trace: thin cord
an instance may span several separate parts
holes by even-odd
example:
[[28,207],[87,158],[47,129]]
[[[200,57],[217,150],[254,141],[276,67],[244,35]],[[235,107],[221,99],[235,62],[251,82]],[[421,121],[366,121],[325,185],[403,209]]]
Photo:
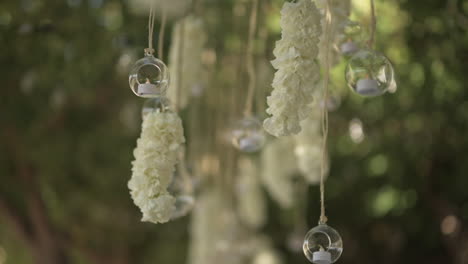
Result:
[[328,136],[328,111],[327,107],[329,94],[328,93],[330,73],[330,64],[329,60],[330,46],[330,27],[332,18],[331,15],[329,3],[329,0],[326,0],[326,14],[325,35],[326,39],[325,58],[325,67],[324,88],[323,101],[324,103],[322,107],[322,132],[323,136],[322,149],[321,165],[320,172],[320,193],[321,209],[321,213],[319,221],[320,224],[326,224],[327,220],[325,209],[325,178],[326,156],[326,152]]
[[150,10],[148,22],[148,48],[144,50],[147,55],[154,55],[153,40],[154,24],[155,18],[154,1],[151,1],[150,4]]
[[167,17],[165,8],[163,6],[162,11],[162,20],[160,26],[159,33],[158,52],[158,57],[162,60],[164,56],[163,52],[164,44],[165,28]]
[[370,38],[368,42],[368,47],[371,48],[373,47],[375,38],[376,26],[377,22],[376,20],[375,7],[374,0],[370,0],[370,4],[371,20],[371,27]]
[[255,35],[257,24],[257,16],[258,4],[259,0],[252,0],[253,3],[251,11],[249,25],[249,30],[247,46],[246,57],[246,65],[249,81],[248,86],[248,90],[245,109],[244,113],[247,117],[252,114],[253,103],[254,99],[254,94],[256,82],[255,70],[253,54],[253,43]]
[[184,54],[183,54],[185,42],[185,28],[186,20],[182,18],[179,30],[177,33],[179,34],[179,43],[178,47],[176,47],[178,50],[177,55],[178,53],[177,62],[177,76],[176,81],[177,81],[175,89],[176,89],[176,94],[174,104],[175,111],[178,112],[181,99],[181,92],[183,84],[183,60]]

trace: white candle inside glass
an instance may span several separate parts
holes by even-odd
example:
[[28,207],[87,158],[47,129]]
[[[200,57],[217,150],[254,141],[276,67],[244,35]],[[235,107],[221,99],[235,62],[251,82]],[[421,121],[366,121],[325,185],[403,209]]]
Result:
[[314,252],[313,255],[313,260],[312,262],[316,264],[330,264],[332,263],[331,259],[331,255],[330,253],[326,251],[320,250],[321,251]]
[[379,84],[376,80],[370,79],[359,79],[356,85],[356,92],[362,95],[366,96],[370,96],[382,94],[379,88]]
[[155,94],[157,93],[157,89],[156,85],[150,83],[148,79],[146,82],[146,83],[138,85],[138,94],[144,95],[145,94]]

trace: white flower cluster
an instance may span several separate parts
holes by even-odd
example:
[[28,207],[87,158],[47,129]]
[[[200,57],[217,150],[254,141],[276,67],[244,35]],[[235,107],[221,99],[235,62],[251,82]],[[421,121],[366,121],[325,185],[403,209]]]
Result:
[[[325,34],[321,35],[319,46],[319,59],[322,65],[324,65],[327,47],[328,48],[330,50],[329,57],[330,66],[335,65],[338,61],[340,56],[339,51],[339,46],[341,41],[345,38],[344,31],[346,25],[349,21],[349,15],[351,7],[350,0],[327,0],[330,1],[330,11],[332,18],[330,26],[330,46],[328,47]],[[323,15],[322,18],[322,28],[325,33],[325,19],[326,0],[317,0],[316,2],[318,7],[321,11]]]
[[248,158],[244,157],[239,159],[239,175],[237,178],[237,200],[239,219],[250,228],[257,229],[261,227],[265,224],[267,214],[266,209],[266,203],[259,176],[259,169],[256,162]]
[[141,135],[137,142],[137,146],[134,151],[134,155],[135,159],[132,163],[132,177],[128,183],[131,195],[134,202],[140,209],[143,215],[142,221],[157,223],[164,223],[169,221],[175,209],[175,203],[176,199],[167,191],[167,189],[172,180],[178,155],[179,148],[185,141],[181,119],[175,113],[167,112],[163,113],[157,112],[151,112],[144,117]]
[[263,184],[270,195],[282,208],[291,208],[294,203],[294,191],[293,178],[298,171],[296,159],[294,153],[294,137],[282,137],[272,142],[265,147],[262,153],[262,171],[261,175]]
[[322,16],[313,2],[309,0],[300,0],[296,2],[286,2],[283,7],[281,13],[282,40],[277,41],[274,53],[276,59],[271,62],[276,71],[272,85],[274,89],[267,101],[269,107],[266,112],[272,116],[264,121],[264,127],[266,131],[275,136],[285,136],[299,133],[301,129],[300,122],[309,116],[310,112],[310,105],[313,100],[313,95],[316,88],[316,84],[320,77],[320,71],[316,60],[319,52],[318,48],[319,38],[322,32],[321,21]]
[[187,106],[190,94],[201,89],[204,84],[203,76],[204,76],[201,57],[202,52],[207,40],[207,36],[202,19],[195,16],[191,15],[182,19],[175,24],[172,35],[172,42],[169,57],[169,66],[171,81],[174,85],[168,92],[168,96],[171,102],[178,102],[179,107],[183,108]]

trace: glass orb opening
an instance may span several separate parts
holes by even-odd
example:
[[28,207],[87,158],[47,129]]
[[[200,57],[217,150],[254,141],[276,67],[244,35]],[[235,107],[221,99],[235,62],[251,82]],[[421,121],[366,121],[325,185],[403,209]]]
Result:
[[354,54],[348,63],[345,73],[345,77],[348,85],[355,93],[365,97],[371,97],[381,95],[387,92],[394,81],[394,70],[390,61],[383,55],[377,52],[370,50],[361,50]]
[[257,118],[252,117],[248,117],[236,122],[231,132],[231,137],[233,146],[240,150],[240,151],[250,153],[258,151],[264,146],[266,140],[266,136],[261,123]]
[[137,61],[133,67],[130,73],[129,78],[129,83],[130,87],[135,94],[140,97],[148,98],[152,98],[164,95],[168,87],[169,83],[169,72],[166,65],[160,60],[151,55],[148,55],[143,58]]
[[340,257],[342,253],[343,249],[343,243],[341,237],[337,231],[325,224],[319,224],[318,226],[313,228],[306,234],[303,245],[303,250],[305,255],[310,262],[317,264],[330,264],[336,262]]

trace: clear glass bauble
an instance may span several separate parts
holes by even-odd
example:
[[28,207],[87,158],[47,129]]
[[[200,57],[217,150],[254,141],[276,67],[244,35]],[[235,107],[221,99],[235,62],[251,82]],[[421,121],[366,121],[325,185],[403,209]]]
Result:
[[147,114],[154,112],[162,113],[163,112],[167,112],[171,111],[170,108],[170,100],[165,97],[157,97],[155,98],[147,99],[143,105],[142,110],[142,115],[143,119]]
[[233,146],[240,150],[240,151],[250,153],[258,151],[264,146],[266,140],[266,136],[261,122],[257,118],[253,117],[247,117],[240,120],[235,123],[231,131],[231,139]]
[[153,55],[147,54],[145,57],[137,61],[130,72],[129,77],[129,83],[130,87],[134,94],[140,97],[148,98],[152,98],[157,97],[164,95],[169,85],[169,72],[167,66],[160,60],[154,57]]
[[354,54],[349,61],[345,71],[345,77],[348,85],[353,91],[362,96],[371,97],[381,95],[388,91],[391,86],[394,82],[394,70],[390,61],[383,55],[375,51],[364,49],[366,50],[361,50]]
[[191,177],[187,170],[183,165],[179,164],[175,173],[172,181],[168,189],[169,193],[176,198],[175,209],[170,219],[176,219],[185,216],[191,212],[195,205],[194,191],[193,182]]
[[355,53],[360,50],[360,46],[363,38],[362,28],[360,24],[356,22],[352,21],[347,21],[341,25],[343,33],[340,39],[339,44],[339,50],[343,55],[348,57],[353,55]]
[[343,249],[343,245],[342,238],[336,230],[325,224],[320,224],[313,228],[306,234],[303,245],[303,250],[305,255],[310,262],[317,264],[330,264],[336,262],[340,257],[342,253]]

